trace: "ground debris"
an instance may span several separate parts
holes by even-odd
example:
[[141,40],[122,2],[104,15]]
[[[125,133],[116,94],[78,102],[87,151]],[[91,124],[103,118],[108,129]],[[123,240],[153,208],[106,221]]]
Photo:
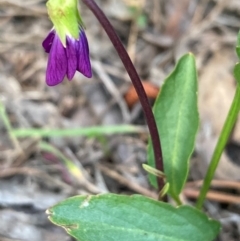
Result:
[[[132,90],[132,86],[124,68],[109,40],[93,15],[81,4],[81,8],[89,43],[94,74],[92,79],[88,79],[77,73],[71,82],[66,80],[54,88],[45,85],[45,73],[47,62],[47,55],[40,45],[52,27],[43,0],[19,0],[17,1],[0,1],[0,103],[4,108],[10,124],[10,129],[6,127],[6,123],[0,118],[0,240],[63,241],[71,241],[70,237],[59,228],[54,226],[47,220],[46,209],[67,197],[79,194],[90,195],[109,192],[128,194],[138,193],[156,198],[156,191],[151,189],[141,165],[146,161],[146,145],[148,137],[147,133],[141,133],[112,136],[85,137],[31,136],[16,138],[11,134],[11,128],[35,128],[66,130],[70,128],[85,128],[97,125],[105,126],[120,124],[146,124],[138,99],[130,100],[129,107],[124,96]],[[179,57],[186,52],[192,52],[196,57],[199,74],[199,102],[201,125],[192,165],[190,180],[182,194],[183,199],[188,204],[197,197],[202,180],[233,96],[235,88],[235,82],[232,76],[232,70],[237,58],[234,52],[236,38],[240,25],[240,5],[238,0],[186,0],[152,1],[104,0],[99,1],[127,49],[142,80],[146,80],[148,86],[154,86],[154,90],[160,89],[165,77],[170,73]],[[238,200],[240,195],[239,180],[240,120],[238,121],[216,174],[216,179],[211,188],[205,208],[212,217],[220,220],[224,227],[218,241],[238,241],[240,234],[240,212]],[[73,169],[69,168],[68,163],[73,165]]]

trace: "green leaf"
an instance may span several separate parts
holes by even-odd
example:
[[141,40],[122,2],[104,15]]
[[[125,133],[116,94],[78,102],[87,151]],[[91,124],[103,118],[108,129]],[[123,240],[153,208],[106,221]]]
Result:
[[[169,194],[178,202],[178,197],[186,181],[189,169],[189,160],[194,148],[195,140],[199,124],[199,118],[197,104],[197,75],[194,56],[190,53],[183,56],[178,62],[174,70],[166,79],[162,87],[160,94],[157,98],[153,109],[161,139],[164,163],[164,172],[170,185],[169,190]],[[155,164],[151,140],[149,141],[148,150],[148,164],[155,168]],[[157,187],[156,177],[150,174],[150,181],[153,186]]]
[[203,213],[189,206],[183,206],[175,208],[169,204],[161,202],[145,197],[139,195],[127,196],[111,194],[103,194],[105,195],[87,196],[78,196],[70,198],[58,204],[47,211],[50,221],[59,226],[61,226],[71,235],[77,239],[83,241],[174,241],[212,241],[216,236],[220,230],[220,226],[218,222],[211,220]]
[[137,24],[140,29],[144,29],[146,27],[147,23],[147,19],[146,15],[141,14],[137,19]]
[[235,78],[239,85],[240,83],[240,63],[239,62],[235,65],[234,70],[234,72],[233,70],[234,76]]
[[239,59],[240,59],[240,46],[237,46],[236,49],[236,53]]

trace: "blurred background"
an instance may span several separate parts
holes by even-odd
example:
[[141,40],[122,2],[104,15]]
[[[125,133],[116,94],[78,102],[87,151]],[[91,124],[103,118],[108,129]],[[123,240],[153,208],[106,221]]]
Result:
[[[142,164],[146,162],[146,147],[148,134],[141,108],[128,76],[111,43],[91,12],[80,2],[81,12],[89,42],[93,73],[93,78],[87,79],[77,72],[71,83],[67,80],[55,87],[48,87],[45,83],[45,73],[48,55],[43,51],[41,44],[52,27],[47,14],[45,5],[46,1],[40,0],[0,0],[0,241],[22,240],[27,241],[67,241],[72,240],[62,229],[54,226],[48,221],[45,211],[48,207],[70,196],[81,194],[91,194],[111,192],[125,194],[138,193],[156,198],[158,193],[148,185],[147,175],[142,169]],[[153,103],[165,77],[170,73],[179,57],[187,52],[193,52],[196,57],[199,79],[199,106],[201,122],[195,150],[191,160],[191,167],[189,180],[181,196],[184,203],[193,205],[197,196],[212,153],[234,95],[236,84],[232,74],[233,67],[237,61],[235,49],[237,35],[240,25],[240,2],[236,0],[98,0],[97,2],[108,16],[126,48],[142,80],[151,103]],[[217,241],[240,241],[240,121],[238,121],[223,155],[205,205],[205,210],[210,216],[219,220],[224,225]],[[110,125],[130,124],[142,126],[138,128],[117,129],[120,133],[113,135],[106,135]],[[36,134],[33,128],[56,130],[51,132],[47,131]],[[97,130],[87,129],[92,126],[100,126]]]

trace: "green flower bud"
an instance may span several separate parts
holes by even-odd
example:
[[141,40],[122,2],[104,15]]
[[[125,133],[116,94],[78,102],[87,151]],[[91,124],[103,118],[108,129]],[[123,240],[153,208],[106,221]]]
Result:
[[49,0],[46,5],[47,5],[48,13],[50,18],[59,37],[64,47],[65,46],[66,48],[66,37],[67,35],[77,39],[79,38],[79,26],[83,26],[82,22],[78,9],[78,1],[76,0]]

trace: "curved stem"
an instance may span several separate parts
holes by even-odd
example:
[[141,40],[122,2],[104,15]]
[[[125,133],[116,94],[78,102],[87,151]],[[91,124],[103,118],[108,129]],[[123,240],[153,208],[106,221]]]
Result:
[[216,146],[206,175],[200,193],[196,206],[199,209],[203,208],[202,207],[208,191],[212,180],[214,176],[216,169],[220,160],[221,155],[225,147],[233,128],[238,116],[238,114],[240,107],[240,86],[238,83],[235,95],[230,109],[227,118],[225,122],[219,138]]
[[[146,94],[144,90],[143,86],[134,66],[129,56],[111,24],[105,15],[95,2],[94,0],[82,0],[94,14],[104,29],[115,48],[126,69],[133,84],[135,88],[137,93],[144,112],[152,141],[154,151],[156,168],[161,171],[164,172],[162,153],[160,140],[154,116]],[[164,185],[163,179],[158,177],[158,187],[161,191]]]

